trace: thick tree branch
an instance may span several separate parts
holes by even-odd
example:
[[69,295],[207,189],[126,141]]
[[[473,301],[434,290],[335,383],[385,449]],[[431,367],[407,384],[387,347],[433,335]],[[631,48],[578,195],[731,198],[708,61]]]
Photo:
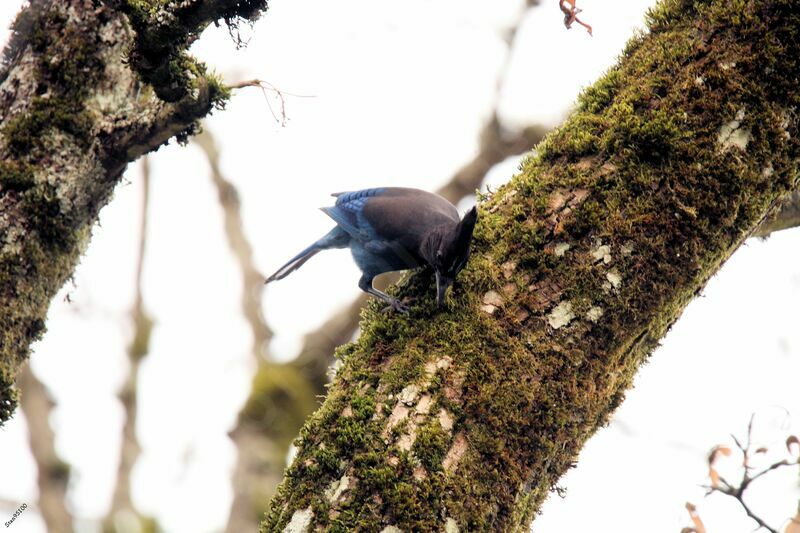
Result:
[[191,70],[204,67],[185,54],[186,49],[210,23],[224,20],[234,32],[239,21],[255,21],[267,7],[267,0],[116,0],[119,9],[127,14],[136,33],[134,44],[129,56],[131,64],[147,83],[151,84],[160,98],[170,103],[186,96],[190,89]]
[[713,273],[792,190],[797,190],[800,146],[796,108],[800,102],[800,63],[786,58],[800,57],[800,15],[790,0],[751,0],[732,10],[727,2],[667,0],[649,14],[650,33],[632,40],[617,66],[585,92],[573,117],[545,140],[510,183],[482,202],[473,255],[445,312],[436,309],[429,275],[416,275],[398,292],[418,299],[409,316],[386,316],[370,305],[358,341],[340,350],[344,362],[323,406],[302,429],[298,452],[261,528],[268,531],[303,531],[319,527],[341,530],[527,530],[536,510],[591,436],[620,404],[639,366]]
[[[134,0],[98,4],[90,0],[35,0],[18,17],[0,69],[0,301],[0,423],[12,416],[17,392],[12,388],[17,369],[26,359],[30,343],[42,334],[49,301],[71,273],[88,240],[99,209],[106,204],[127,163],[177,136],[179,141],[195,131],[197,120],[224,103],[229,93],[215,76],[207,74],[204,67],[182,54],[187,44],[214,18],[255,17],[264,2],[203,1],[153,2]],[[157,70],[161,67],[151,61],[170,56],[170,77],[147,76],[147,63]],[[168,53],[158,46],[168,37],[172,43]],[[156,82],[155,90],[142,79]],[[144,29],[145,19],[153,23]]]

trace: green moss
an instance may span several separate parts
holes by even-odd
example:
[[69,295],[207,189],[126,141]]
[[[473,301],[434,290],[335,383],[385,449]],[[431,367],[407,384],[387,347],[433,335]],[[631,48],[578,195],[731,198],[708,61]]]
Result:
[[204,66],[185,53],[189,45],[210,22],[222,19],[234,30],[237,24],[242,20],[254,21],[267,7],[267,0],[243,0],[235,2],[196,2],[190,3],[167,0],[126,0],[121,3],[121,7],[128,17],[136,34],[135,44],[130,53],[130,64],[139,74],[143,81],[153,86],[158,97],[168,102],[176,102],[190,94],[199,79],[204,79],[216,95],[212,94],[212,101],[215,107],[227,98],[226,90],[215,90],[221,87],[212,76],[206,79]]
[[206,81],[210,95],[209,101],[210,100],[212,108],[219,110],[223,110],[231,96],[231,90],[224,82],[221,76],[215,73],[208,73],[206,76]]
[[0,162],[0,190],[10,190],[18,192],[23,192],[33,187],[34,183],[33,166],[27,163],[9,160]]
[[442,462],[449,447],[451,438],[448,433],[444,431],[438,421],[433,420],[420,428],[412,448],[415,458],[416,456],[428,472],[436,472],[441,470],[442,466]]
[[[6,150],[6,157],[0,165],[0,192],[4,197],[5,215],[14,226],[24,227],[27,236],[17,242],[17,236],[7,236],[7,246],[0,257],[0,298],[3,311],[0,317],[0,404],[0,424],[10,416],[17,397],[12,385],[16,367],[25,359],[29,344],[44,332],[44,318],[50,299],[73,269],[79,253],[89,234],[89,226],[68,209],[63,209],[55,181],[37,173],[38,163],[47,158],[56,134],[69,136],[82,150],[92,150],[93,119],[85,110],[85,101],[104,70],[94,32],[77,27],[60,10],[60,6],[50,6],[46,9],[30,9],[26,15],[20,15],[15,24],[17,39],[29,45],[36,61],[33,75],[37,84],[37,93],[24,110],[8,118],[0,128]],[[20,49],[4,57],[7,66],[15,60]]]
[[29,156],[35,149],[41,149],[48,130],[57,129],[72,136],[87,148],[89,143],[87,139],[93,123],[91,116],[84,109],[86,99],[91,89],[93,80],[87,78],[87,73],[102,71],[102,63],[97,54],[97,46],[77,29],[67,23],[66,17],[57,9],[52,8],[38,15],[30,30],[30,45],[39,55],[36,76],[38,82],[49,89],[45,95],[35,97],[26,111],[4,122],[1,131],[13,156],[20,157]]

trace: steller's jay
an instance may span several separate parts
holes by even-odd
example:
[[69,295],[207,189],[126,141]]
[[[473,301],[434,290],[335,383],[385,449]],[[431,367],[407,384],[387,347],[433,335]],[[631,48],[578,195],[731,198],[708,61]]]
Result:
[[382,273],[428,265],[435,269],[438,307],[443,304],[445,293],[469,258],[471,240],[477,217],[477,210],[474,206],[460,221],[457,210],[451,203],[436,194],[412,188],[385,187],[348,192],[334,193],[335,206],[320,208],[338,224],[331,231],[294,257],[268,278],[265,283],[281,279],[297,269],[320,250],[349,247],[355,262],[362,272],[358,285],[362,290],[388,303],[391,309],[402,312],[408,311],[404,303],[372,287],[373,278]]

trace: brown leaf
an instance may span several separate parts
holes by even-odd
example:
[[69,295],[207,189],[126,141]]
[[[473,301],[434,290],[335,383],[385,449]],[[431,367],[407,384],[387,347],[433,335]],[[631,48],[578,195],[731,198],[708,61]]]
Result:
[[732,453],[731,447],[720,445],[714,447],[710,452],[708,458],[708,462],[710,468],[715,462],[720,454],[729,457]]
[[[567,29],[570,29],[573,23],[576,22],[586,28],[590,36],[592,35],[592,27],[578,19],[577,14],[581,12],[581,9],[577,8],[575,4],[575,0],[559,0],[559,6],[564,15],[564,24]],[[569,7],[568,7],[564,4],[569,4]]]
[[697,533],[706,533],[706,529],[703,522],[696,511],[696,506],[689,502],[686,502],[686,508],[689,514],[695,528],[683,528],[688,529]]
[[792,435],[787,438],[786,443],[786,447],[790,454],[800,457],[800,440],[796,435]]
[[709,476],[711,480],[711,485],[714,489],[715,488],[719,487],[720,479],[719,475],[717,472],[714,468],[710,467],[709,470]]
[[763,454],[767,453],[768,449],[769,448],[764,447],[760,447],[754,451],[757,454]]

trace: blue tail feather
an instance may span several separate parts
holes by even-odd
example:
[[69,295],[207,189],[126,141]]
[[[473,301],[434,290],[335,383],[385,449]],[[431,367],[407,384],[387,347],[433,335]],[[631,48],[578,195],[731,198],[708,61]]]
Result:
[[292,258],[268,278],[266,279],[265,284],[284,278],[301,266],[318,252],[326,249],[347,247],[349,243],[349,235],[343,230],[337,226],[327,234]]

